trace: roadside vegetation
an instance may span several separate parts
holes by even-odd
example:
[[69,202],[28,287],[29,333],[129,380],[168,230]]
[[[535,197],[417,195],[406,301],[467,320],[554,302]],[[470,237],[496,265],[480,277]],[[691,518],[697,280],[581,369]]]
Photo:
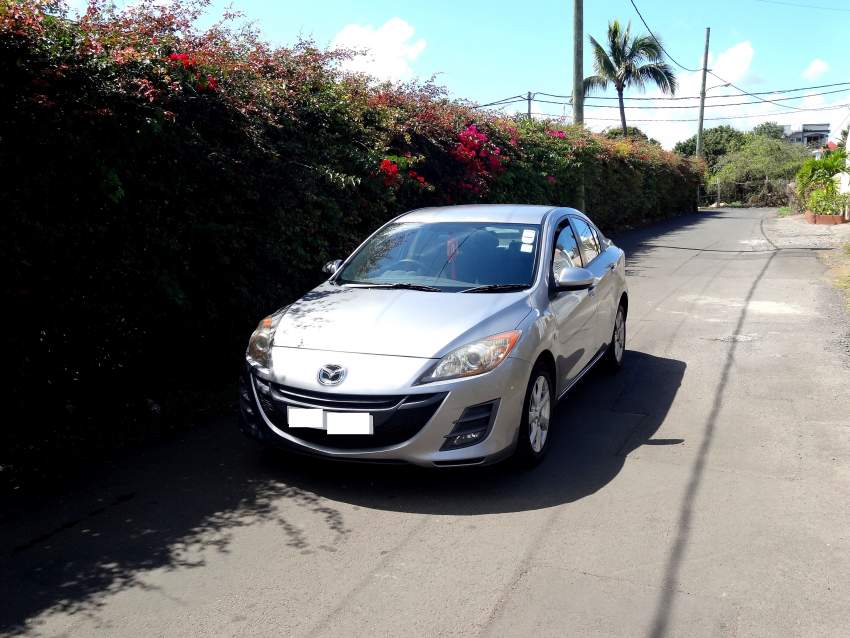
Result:
[[[705,129],[703,136],[704,157],[706,164],[705,184],[706,199],[728,207],[743,206],[777,206],[800,212],[817,209],[822,214],[839,214],[847,205],[847,198],[839,193],[832,177],[845,170],[846,155],[842,141],[835,150],[825,150],[819,159],[812,157],[811,150],[803,145],[790,143],[784,139],[782,126],[774,122],[765,122],[744,133],[726,125]],[[696,152],[696,135],[676,144],[673,151],[684,156],[694,156]],[[841,135],[842,140],[846,140],[846,128]]]
[[834,177],[846,169],[846,153],[844,149],[840,148],[818,159],[809,157],[802,165],[796,175],[795,182],[795,190],[792,205],[800,212],[808,210],[816,214],[829,215],[837,215],[842,213],[848,204],[848,199],[846,195],[839,193]]
[[587,208],[607,231],[690,211],[703,166],[641,139],[614,139],[550,122],[500,118],[451,99],[433,83],[384,84],[339,70],[348,52],[322,50],[306,40],[289,47],[272,47],[232,14],[205,30],[195,26],[207,3],[140,0],[121,10],[99,0],[78,20],[68,20],[61,3],[38,0],[0,0],[0,199],[3,203],[0,236],[5,295],[14,311],[6,313],[2,347],[13,373],[5,387],[6,425],[0,434],[0,475],[30,471],[141,440],[231,402],[246,340],[258,319],[318,283],[323,262],[346,254],[377,226],[401,211],[419,206],[483,202],[574,203],[579,175],[584,175]]

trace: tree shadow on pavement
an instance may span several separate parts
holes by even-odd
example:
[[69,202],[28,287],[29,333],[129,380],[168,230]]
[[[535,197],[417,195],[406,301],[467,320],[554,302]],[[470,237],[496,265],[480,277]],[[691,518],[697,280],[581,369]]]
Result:
[[188,433],[184,439],[143,454],[123,470],[90,479],[97,487],[41,506],[23,517],[6,518],[0,536],[0,597],[0,634],[23,632],[37,615],[46,610],[85,614],[94,611],[108,595],[130,587],[150,588],[143,575],[148,571],[203,568],[205,551],[228,552],[237,529],[267,521],[278,525],[282,544],[296,551],[310,551],[311,540],[285,518],[292,507],[305,508],[323,521],[327,535],[341,543],[349,530],[341,503],[392,511],[460,515],[471,515],[539,509],[574,501],[600,490],[618,474],[629,452],[648,441],[664,420],[685,372],[684,362],[628,351],[627,367],[617,376],[592,371],[561,403],[554,422],[552,448],[541,466],[524,472],[507,465],[457,470],[428,470],[414,467],[341,463],[264,450],[240,435],[232,419]]

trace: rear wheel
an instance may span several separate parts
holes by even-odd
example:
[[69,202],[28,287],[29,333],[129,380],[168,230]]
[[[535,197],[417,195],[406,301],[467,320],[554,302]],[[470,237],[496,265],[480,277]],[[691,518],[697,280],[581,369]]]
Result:
[[614,324],[611,341],[605,354],[605,359],[606,367],[614,373],[622,367],[626,344],[626,313],[624,305],[620,304],[618,308]]
[[548,450],[551,437],[551,425],[555,402],[552,378],[546,366],[541,361],[533,369],[527,389],[523,406],[523,411],[515,458],[522,466],[533,466],[540,462]]

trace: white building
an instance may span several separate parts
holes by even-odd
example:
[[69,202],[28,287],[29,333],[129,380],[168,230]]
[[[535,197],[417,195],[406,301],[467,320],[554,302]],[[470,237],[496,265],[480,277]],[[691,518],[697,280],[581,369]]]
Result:
[[830,125],[828,124],[803,124],[799,130],[794,130],[791,125],[784,126],[784,139],[794,143],[801,144],[812,147],[820,147],[826,145],[829,137],[830,129]]

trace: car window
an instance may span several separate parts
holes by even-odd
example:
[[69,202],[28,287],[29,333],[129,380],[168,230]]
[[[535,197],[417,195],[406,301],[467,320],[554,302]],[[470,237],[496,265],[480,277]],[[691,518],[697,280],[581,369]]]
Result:
[[571,218],[579,239],[584,258],[585,264],[588,264],[600,254],[600,247],[593,229],[584,221],[578,218]]
[[337,283],[376,285],[407,283],[436,287],[445,292],[455,292],[482,285],[512,285],[529,286],[533,283],[539,240],[539,225],[530,224],[464,222],[397,222],[386,226],[361,247],[335,279]]
[[556,234],[552,265],[552,270],[555,282],[563,270],[570,267],[582,267],[581,259],[578,244],[570,226],[567,222]]

